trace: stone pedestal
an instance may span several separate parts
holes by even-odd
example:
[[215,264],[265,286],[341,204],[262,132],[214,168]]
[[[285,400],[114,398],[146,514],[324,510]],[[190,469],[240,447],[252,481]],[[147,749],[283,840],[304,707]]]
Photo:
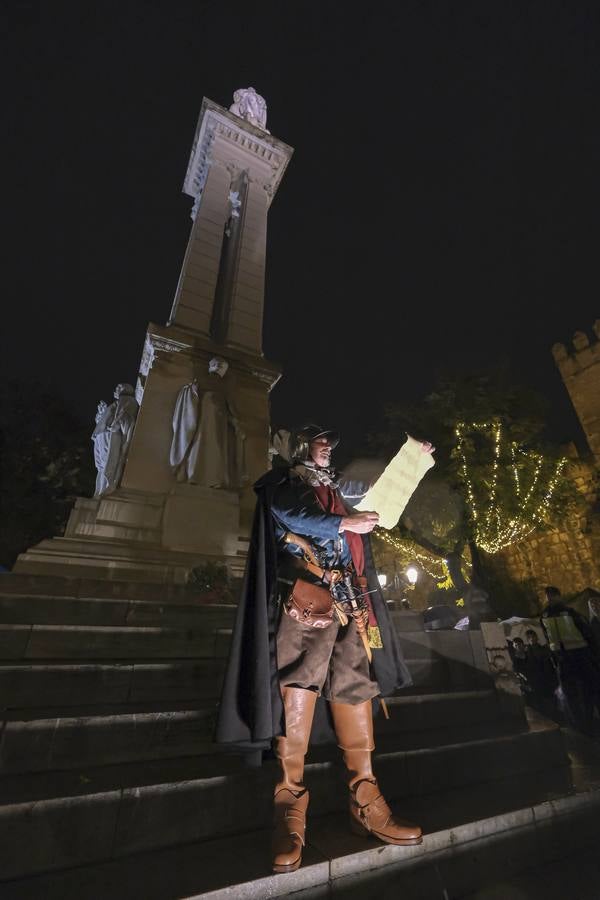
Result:
[[[194,198],[192,230],[168,325],[148,325],[135,391],[140,408],[119,488],[98,499],[78,499],[71,514],[64,537],[47,540],[18,557],[15,572],[81,575],[149,581],[185,581],[191,567],[207,561],[225,562],[234,576],[242,572],[255,501],[252,484],[268,468],[269,392],[280,376],[279,368],[262,357],[262,330],[267,213],[292,151],[268,133],[209,101],[204,99],[183,190]],[[199,398],[207,392],[220,392],[231,407],[244,437],[245,461],[234,482],[221,487],[179,481],[170,462],[174,408],[181,389],[195,381]],[[209,374],[209,361],[216,356],[229,364],[225,376]]]

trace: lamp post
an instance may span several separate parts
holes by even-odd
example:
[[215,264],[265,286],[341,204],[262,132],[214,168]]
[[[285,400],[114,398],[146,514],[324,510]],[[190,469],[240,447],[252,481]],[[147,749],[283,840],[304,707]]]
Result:
[[418,569],[414,566],[410,565],[406,570],[406,577],[410,585],[414,588],[418,579]]

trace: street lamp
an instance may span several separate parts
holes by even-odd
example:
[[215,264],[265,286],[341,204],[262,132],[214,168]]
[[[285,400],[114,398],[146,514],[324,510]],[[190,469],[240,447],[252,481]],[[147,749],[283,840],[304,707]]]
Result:
[[409,566],[406,570],[406,576],[410,584],[414,587],[418,579],[418,569],[414,566]]
[[377,576],[380,587],[383,589],[386,587],[387,583],[387,575],[382,573]]

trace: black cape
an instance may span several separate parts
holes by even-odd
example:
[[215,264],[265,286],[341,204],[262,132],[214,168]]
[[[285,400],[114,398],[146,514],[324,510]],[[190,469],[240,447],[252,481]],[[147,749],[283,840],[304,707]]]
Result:
[[[274,492],[289,476],[289,468],[272,469],[254,485],[257,501],[244,578],[225,675],[215,737],[216,741],[245,751],[268,749],[274,737],[285,733],[283,706],[279,684],[276,650],[276,636],[279,618],[277,576],[277,547],[271,508]],[[382,696],[390,696],[396,689],[411,685],[411,677],[403,658],[392,621],[377,579],[370,542],[364,535],[365,572],[382,640],[383,649],[373,649],[372,673],[379,685]],[[335,740],[326,705],[320,697],[311,736],[312,744]]]

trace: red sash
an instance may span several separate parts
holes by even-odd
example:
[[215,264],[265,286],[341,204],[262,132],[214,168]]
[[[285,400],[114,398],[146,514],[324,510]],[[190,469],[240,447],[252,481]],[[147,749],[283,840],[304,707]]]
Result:
[[[341,498],[338,493],[329,486],[321,484],[313,488],[324,511],[331,514],[346,516],[347,512]],[[347,542],[356,574],[361,577],[364,573],[364,549],[361,535],[350,531],[346,531],[343,533]]]
[[[320,504],[325,512],[343,516],[348,515],[340,494],[329,486],[320,484],[313,487]],[[344,531],[343,535],[346,539],[357,577],[363,575],[365,566],[364,547],[361,535],[354,532]],[[369,616],[369,636],[372,641],[371,646],[381,647],[381,642],[375,614],[370,595],[365,595]],[[373,635],[373,630],[377,632],[377,637]]]

